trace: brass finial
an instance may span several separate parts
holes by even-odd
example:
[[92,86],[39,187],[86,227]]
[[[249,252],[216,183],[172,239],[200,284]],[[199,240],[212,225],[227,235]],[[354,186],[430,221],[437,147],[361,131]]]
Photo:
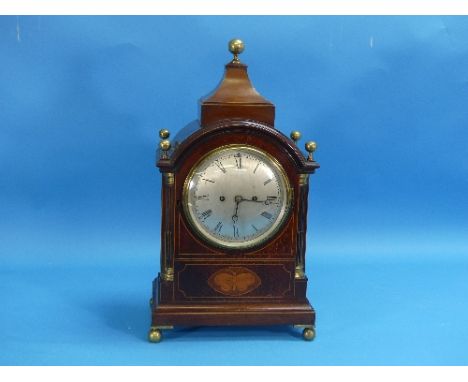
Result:
[[290,135],[290,137],[296,144],[299,139],[300,141],[301,136],[301,133],[298,131],[292,131]]
[[228,46],[229,51],[234,55],[234,57],[232,61],[232,63],[240,63],[238,56],[240,54],[244,51],[245,47],[245,46],[242,40],[238,39],[233,39],[229,41]]
[[316,150],[317,146],[316,142],[312,141],[309,141],[305,143],[305,149],[309,154],[307,160],[310,161],[314,161],[313,156],[313,154]]
[[161,152],[162,150],[161,157],[162,159],[166,159],[168,158],[167,153],[168,149],[169,151],[171,147],[171,143],[169,140],[165,139],[166,140],[162,140],[159,145],[160,147]]
[[171,148],[171,144],[169,140],[162,140],[160,143],[160,149],[163,151],[167,151]]
[[169,130],[167,129],[161,129],[159,132],[159,136],[161,139],[165,139],[169,138],[170,134]]

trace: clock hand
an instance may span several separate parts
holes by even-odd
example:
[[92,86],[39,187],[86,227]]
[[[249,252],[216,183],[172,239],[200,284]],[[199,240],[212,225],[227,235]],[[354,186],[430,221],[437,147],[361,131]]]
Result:
[[239,237],[239,230],[237,226],[238,216],[238,211],[239,205],[242,200],[242,196],[235,196],[234,200],[235,200],[236,205],[234,215],[232,216],[233,224],[233,236],[235,237]]
[[235,225],[238,219],[238,214],[237,216],[238,211],[238,207],[239,203],[236,203],[236,208],[233,216],[232,217],[233,222]]
[[232,217],[233,222],[235,225],[238,219],[238,212],[239,204],[242,200],[242,196],[235,196],[234,200],[235,200],[236,205],[235,209],[234,214]]
[[232,217],[233,222],[236,223],[238,219],[238,210],[240,202],[245,201],[247,201],[259,203],[265,203],[263,204],[268,205],[272,202],[271,200],[267,198],[266,200],[257,200],[255,196],[251,199],[247,199],[240,195],[236,195],[234,199],[236,206],[234,214]]
[[274,201],[270,199],[264,200],[248,199],[242,198],[241,201],[246,201],[258,203],[265,203],[263,204],[268,205]]

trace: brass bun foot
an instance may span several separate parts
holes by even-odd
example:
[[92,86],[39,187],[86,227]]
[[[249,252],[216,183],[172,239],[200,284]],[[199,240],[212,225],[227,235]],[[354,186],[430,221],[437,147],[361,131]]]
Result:
[[315,329],[312,327],[308,328],[304,328],[303,332],[303,336],[304,340],[308,341],[312,341],[315,337],[316,333],[315,334]]
[[162,334],[161,330],[154,328],[150,328],[148,335],[148,338],[149,342],[154,343],[159,343],[162,339]]

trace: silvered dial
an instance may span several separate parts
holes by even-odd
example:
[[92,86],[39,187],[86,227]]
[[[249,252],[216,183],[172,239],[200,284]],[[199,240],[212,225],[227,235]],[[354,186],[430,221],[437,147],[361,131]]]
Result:
[[198,233],[215,245],[230,248],[246,248],[255,246],[269,239],[281,226],[287,215],[290,202],[290,190],[288,181],[283,169],[273,158],[261,151],[249,146],[232,145],[215,150],[203,158],[194,168],[189,176],[185,185],[184,207],[189,220]]

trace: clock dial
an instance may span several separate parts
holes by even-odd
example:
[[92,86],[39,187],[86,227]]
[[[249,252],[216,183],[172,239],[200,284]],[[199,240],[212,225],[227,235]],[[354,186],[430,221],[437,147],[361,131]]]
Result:
[[274,158],[263,152],[250,146],[231,145],[215,150],[204,157],[193,169],[186,182],[184,190],[184,206],[187,217],[198,233],[210,242],[218,246],[230,248],[246,248],[258,245],[266,241],[279,230],[288,214],[291,199],[289,183],[284,171]]

